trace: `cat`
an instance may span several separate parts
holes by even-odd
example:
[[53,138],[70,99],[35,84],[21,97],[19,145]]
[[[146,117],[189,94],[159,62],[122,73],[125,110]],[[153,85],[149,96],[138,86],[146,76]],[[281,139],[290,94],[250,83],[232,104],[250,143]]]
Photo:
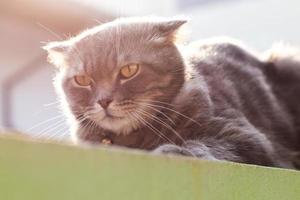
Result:
[[85,142],[96,144],[109,144],[153,151],[154,153],[176,154],[204,159],[237,162],[242,163],[295,169],[299,168],[300,132],[300,54],[298,50],[291,47],[274,48],[264,54],[257,54],[249,50],[237,41],[222,38],[206,39],[185,44],[179,42],[181,28],[188,21],[183,18],[129,17],[115,20],[87,30],[68,40],[48,43],[44,48],[48,53],[48,60],[59,68],[54,83],[63,104],[63,108],[68,117],[74,142],[78,143]]

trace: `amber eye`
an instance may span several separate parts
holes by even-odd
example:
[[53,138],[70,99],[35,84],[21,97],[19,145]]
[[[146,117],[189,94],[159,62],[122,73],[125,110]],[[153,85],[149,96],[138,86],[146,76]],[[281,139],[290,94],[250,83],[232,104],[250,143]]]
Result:
[[120,71],[120,73],[122,77],[123,78],[127,79],[132,77],[133,76],[137,73],[139,69],[139,65],[137,64],[129,64],[124,66],[123,66]]
[[74,77],[75,82],[80,86],[87,86],[91,85],[92,81],[92,79],[87,75],[78,75]]

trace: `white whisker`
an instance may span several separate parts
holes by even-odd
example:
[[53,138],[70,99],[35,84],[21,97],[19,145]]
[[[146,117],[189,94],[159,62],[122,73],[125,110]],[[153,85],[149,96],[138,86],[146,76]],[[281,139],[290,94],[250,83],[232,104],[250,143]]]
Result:
[[60,115],[56,116],[52,118],[46,120],[37,124],[30,128],[25,131],[27,132],[32,131],[34,129],[40,126],[52,121],[56,119],[62,118],[65,116],[63,115]]
[[193,119],[175,110],[164,106],[158,105],[152,103],[148,103],[144,101],[145,102],[141,102],[150,106],[152,106],[158,108],[160,108],[168,110],[177,114],[193,122],[201,127],[203,126],[200,124],[200,123]]
[[174,119],[173,121],[168,115],[167,115],[161,111],[148,105],[146,105],[144,104],[143,106],[149,107],[148,108],[153,110],[161,114],[166,118],[173,124],[175,125]]
[[131,113],[136,117],[147,127],[160,137],[165,140],[166,140],[172,144],[176,145],[175,144],[175,143],[167,137],[160,131],[144,119],[142,116],[138,115],[138,113]]
[[145,114],[144,115],[160,124],[172,131],[181,141],[182,142],[184,143],[185,141],[183,137],[175,130],[168,124],[163,121],[159,118],[154,115],[143,110],[143,111],[141,110],[139,111],[142,111],[141,114]]

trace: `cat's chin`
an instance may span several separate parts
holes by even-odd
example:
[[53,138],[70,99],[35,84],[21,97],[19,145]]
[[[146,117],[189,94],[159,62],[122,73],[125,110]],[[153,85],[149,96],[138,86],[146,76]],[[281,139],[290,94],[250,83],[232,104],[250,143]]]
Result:
[[103,120],[94,120],[96,124],[100,127],[104,129],[112,132],[116,134],[117,135],[127,135],[134,130],[138,128],[138,126],[135,122],[130,119],[126,117],[118,117],[110,115],[106,115],[106,116],[101,119]]

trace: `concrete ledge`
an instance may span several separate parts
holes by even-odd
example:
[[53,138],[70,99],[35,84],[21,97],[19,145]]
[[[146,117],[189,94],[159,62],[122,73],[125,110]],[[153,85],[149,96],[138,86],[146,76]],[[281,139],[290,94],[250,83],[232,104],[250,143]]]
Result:
[[261,167],[223,162],[212,162],[179,157],[154,156],[141,152],[103,148],[80,148],[68,145],[53,144],[8,138],[3,136],[0,140],[0,199],[7,200],[97,200],[197,200],[278,200],[295,200],[300,199],[300,173],[296,171]]

